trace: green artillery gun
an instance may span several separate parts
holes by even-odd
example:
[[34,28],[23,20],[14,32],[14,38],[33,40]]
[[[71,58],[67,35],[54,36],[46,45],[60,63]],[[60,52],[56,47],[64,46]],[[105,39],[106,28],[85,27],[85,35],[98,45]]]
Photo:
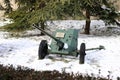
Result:
[[80,47],[80,50],[77,50],[78,40],[78,34],[79,30],[75,29],[66,29],[68,30],[57,29],[54,33],[53,31],[53,35],[50,34],[42,29],[38,26],[34,24],[33,26],[41,31],[45,34],[52,38],[52,41],[50,45],[49,44],[50,49],[48,48],[48,44],[46,40],[42,40],[40,43],[38,53],[38,58],[40,59],[44,59],[46,55],[51,54],[67,55],[76,56],[76,58],[79,54],[80,55],[79,59],[79,63],[82,64],[84,64],[85,55],[86,55],[85,51],[88,50],[93,50],[98,49],[100,50],[105,48],[102,46],[101,46],[97,48],[86,49],[85,44],[86,43],[82,43]]

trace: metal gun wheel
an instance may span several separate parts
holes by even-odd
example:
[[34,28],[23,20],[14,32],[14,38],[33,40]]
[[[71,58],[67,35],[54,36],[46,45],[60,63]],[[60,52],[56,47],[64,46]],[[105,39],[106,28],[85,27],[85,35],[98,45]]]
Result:
[[79,55],[80,53],[79,62],[80,64],[84,64],[85,60],[85,57],[86,53],[85,52],[86,48],[85,43],[82,43],[80,47]]
[[38,59],[44,59],[45,57],[48,53],[48,45],[46,40],[42,40],[40,43],[38,53]]

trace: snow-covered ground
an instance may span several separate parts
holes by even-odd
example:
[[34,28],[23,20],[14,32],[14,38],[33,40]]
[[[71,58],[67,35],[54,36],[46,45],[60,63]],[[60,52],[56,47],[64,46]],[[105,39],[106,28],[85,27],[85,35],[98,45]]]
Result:
[[[60,71],[64,70],[68,72],[78,73],[89,74],[89,75],[93,74],[96,76],[108,77],[106,76],[110,75],[111,78],[115,80],[116,78],[120,76],[120,34],[120,28],[111,25],[106,27],[105,26],[104,22],[100,20],[99,21],[95,20],[92,21],[91,26],[91,35],[86,35],[82,34],[85,23],[85,21],[77,21],[69,20],[67,21],[54,21],[54,23],[48,22],[47,24],[51,27],[48,27],[52,30],[59,28],[67,29],[68,28],[73,28],[80,29],[80,31],[78,41],[78,50],[79,48],[81,43],[86,43],[86,48],[92,48],[100,46],[98,45],[103,45],[105,48],[105,50],[100,50],[86,51],[87,54],[85,58],[85,64],[79,64],[79,58],[67,56],[60,57],[56,55],[53,55],[51,54],[44,59],[42,60],[38,60],[38,48],[39,44],[42,39],[48,39],[46,40],[50,41],[50,38],[47,36],[37,36],[14,38],[8,36],[9,33],[0,31],[0,64],[8,65],[12,65],[11,64],[15,66],[19,65],[35,69],[36,70],[44,71],[45,70],[56,70]],[[4,25],[3,23],[7,24],[7,21],[1,22],[0,20],[0,26]],[[40,31],[36,30],[34,31],[28,31],[28,33],[35,33]],[[53,59],[50,58],[52,57]]]

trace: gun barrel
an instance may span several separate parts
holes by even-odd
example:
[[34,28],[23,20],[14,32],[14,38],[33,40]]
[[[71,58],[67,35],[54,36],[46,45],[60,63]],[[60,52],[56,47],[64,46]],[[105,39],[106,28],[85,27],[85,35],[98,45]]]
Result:
[[34,24],[33,23],[33,27],[34,27],[40,30],[41,31],[43,31],[41,32],[47,35],[56,41],[58,45],[60,48],[61,50],[63,48],[64,44],[64,43],[50,34],[45,31],[41,28]]

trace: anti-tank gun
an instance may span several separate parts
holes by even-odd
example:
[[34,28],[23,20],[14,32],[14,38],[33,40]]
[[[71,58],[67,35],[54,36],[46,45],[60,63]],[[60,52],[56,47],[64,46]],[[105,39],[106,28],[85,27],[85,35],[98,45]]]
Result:
[[44,59],[46,55],[51,54],[67,55],[76,56],[76,58],[79,54],[80,55],[79,58],[79,63],[82,64],[84,63],[85,55],[86,55],[85,51],[88,50],[93,50],[98,49],[100,50],[105,48],[102,46],[101,46],[97,48],[86,49],[85,44],[86,43],[82,43],[80,47],[80,50],[77,50],[78,40],[78,34],[79,30],[75,29],[66,29],[68,30],[62,29],[58,29],[54,32],[53,33],[52,35],[42,29],[38,26],[34,24],[33,27],[34,27],[38,29],[43,33],[47,35],[52,38],[52,41],[50,45],[49,44],[50,49],[48,49],[48,44],[46,40],[42,40],[40,43],[38,53],[38,58],[40,59]]

